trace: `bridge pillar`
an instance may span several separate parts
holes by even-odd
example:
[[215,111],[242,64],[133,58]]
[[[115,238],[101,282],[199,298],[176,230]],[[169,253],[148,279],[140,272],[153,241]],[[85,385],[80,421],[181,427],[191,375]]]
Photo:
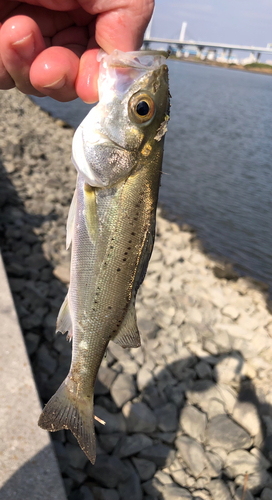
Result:
[[256,62],[260,62],[259,61],[261,54],[260,52],[257,53]]
[[232,53],[232,49],[229,49],[228,52],[228,56],[227,57],[229,63],[229,61]]

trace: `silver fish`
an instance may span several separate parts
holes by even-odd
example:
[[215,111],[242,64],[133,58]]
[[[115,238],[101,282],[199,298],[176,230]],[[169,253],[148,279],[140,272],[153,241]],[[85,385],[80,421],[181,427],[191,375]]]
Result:
[[144,278],[154,243],[155,218],[160,180],[164,137],[169,117],[168,71],[164,56],[155,51],[126,53],[115,51],[110,55],[102,57],[100,65],[99,90],[99,103],[90,112],[75,132],[72,159],[78,171],[77,185],[70,209],[67,226],[67,247],[72,240],[72,253],[70,283],[69,291],[57,318],[57,330],[73,338],[72,361],[69,373],[59,389],[46,405],[39,419],[39,426],[52,432],[67,428],[72,431],[89,460],[94,463],[96,457],[93,406],[93,397],[95,380],[108,343],[112,340],[123,347],[138,347],[141,343],[136,321],[135,304],[136,293]]

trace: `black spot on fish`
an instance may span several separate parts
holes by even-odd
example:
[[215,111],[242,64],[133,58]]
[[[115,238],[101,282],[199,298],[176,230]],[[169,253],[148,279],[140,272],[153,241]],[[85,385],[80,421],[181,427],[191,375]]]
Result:
[[121,269],[119,268],[117,268],[117,272],[121,271]]

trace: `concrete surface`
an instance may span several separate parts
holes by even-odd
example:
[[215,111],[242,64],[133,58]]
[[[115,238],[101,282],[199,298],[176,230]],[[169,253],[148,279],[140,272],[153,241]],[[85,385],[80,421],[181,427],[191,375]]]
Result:
[[39,428],[37,423],[41,407],[19,324],[4,268],[2,258],[0,253],[0,337],[1,341],[0,358],[0,500],[66,500],[64,488],[51,442],[48,433]]

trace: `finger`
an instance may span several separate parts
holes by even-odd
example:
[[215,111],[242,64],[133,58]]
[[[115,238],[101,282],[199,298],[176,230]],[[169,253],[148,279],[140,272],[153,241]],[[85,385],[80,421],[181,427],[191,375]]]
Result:
[[98,84],[97,84],[99,72],[99,64],[97,60],[97,55],[100,48],[94,48],[86,51],[82,56],[80,60],[78,75],[75,84],[75,88],[78,95],[84,102],[89,103],[95,103],[98,99]]
[[6,70],[3,64],[1,57],[1,46],[0,49],[0,89],[3,90],[7,90],[12,88],[15,87],[15,83]]
[[31,19],[25,16],[15,16],[4,23],[0,31],[0,47],[1,51],[0,55],[5,69],[15,83],[16,87],[22,92],[27,94],[40,95],[32,86],[29,79],[29,73],[31,65],[37,56],[45,47],[44,41],[40,31],[36,23]]
[[110,9],[105,10],[105,3],[98,0],[94,0],[91,3],[87,0],[78,0],[82,7],[92,14],[97,15],[96,26],[96,31],[95,35],[97,44],[104,49],[107,53],[111,53],[115,49],[126,51],[137,50],[141,47],[145,30],[150,20],[154,7],[154,0],[139,0],[135,1],[127,0],[113,0],[110,2]]
[[43,94],[51,97],[59,101],[64,102],[75,99],[77,96],[75,89],[75,83],[79,68],[79,59],[77,55],[69,49],[62,47],[50,47],[42,52],[35,60],[31,66],[30,75],[30,80],[33,87]]
[[68,48],[74,52],[80,57],[86,49],[88,44],[88,31],[87,27],[82,27],[72,26],[61,31],[54,36],[51,41],[53,46],[60,46]]

